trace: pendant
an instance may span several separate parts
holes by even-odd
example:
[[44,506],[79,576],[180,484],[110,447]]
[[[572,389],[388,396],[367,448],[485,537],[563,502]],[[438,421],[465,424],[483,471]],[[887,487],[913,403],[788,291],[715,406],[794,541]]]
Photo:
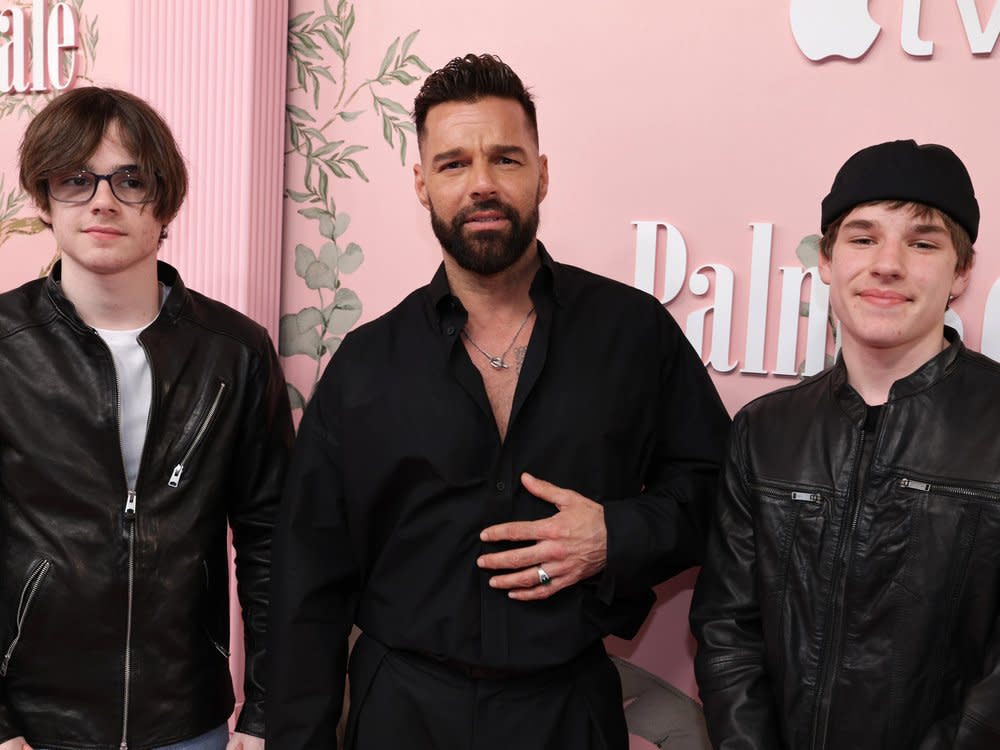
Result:
[[491,367],[497,370],[506,369],[509,367],[503,360],[502,356],[496,356],[489,359],[489,363]]

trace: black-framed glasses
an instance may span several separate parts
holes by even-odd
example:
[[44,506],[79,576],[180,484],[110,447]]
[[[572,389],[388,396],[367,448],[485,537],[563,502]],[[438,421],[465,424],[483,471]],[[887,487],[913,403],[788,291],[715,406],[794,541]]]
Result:
[[49,196],[56,201],[74,204],[88,203],[94,196],[100,181],[107,180],[114,196],[124,204],[142,204],[154,201],[156,182],[146,178],[135,168],[123,168],[109,174],[97,174],[87,170],[69,170],[51,173],[45,177]]

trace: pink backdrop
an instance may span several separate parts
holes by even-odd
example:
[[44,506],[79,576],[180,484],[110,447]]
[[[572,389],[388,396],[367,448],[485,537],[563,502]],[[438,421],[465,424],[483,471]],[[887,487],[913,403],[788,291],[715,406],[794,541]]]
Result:
[[[497,52],[521,74],[537,96],[542,149],[550,159],[551,188],[543,207],[540,235],[557,258],[632,284],[636,269],[636,221],[661,221],[682,233],[688,252],[686,277],[707,262],[731,268],[735,278],[730,373],[712,373],[728,407],[735,412],[748,398],[793,381],[787,377],[742,374],[749,297],[751,222],[774,225],[763,369],[775,370],[782,266],[799,268],[796,249],[803,237],[818,231],[819,203],[842,160],[862,146],[899,137],[949,144],[967,161],[984,215],[972,285],[954,307],[963,320],[968,345],[1000,351],[1000,306],[987,316],[987,298],[1000,276],[999,227],[994,210],[1000,198],[1000,152],[995,148],[1000,102],[994,94],[1000,55],[971,53],[957,1],[924,3],[918,35],[935,43],[932,57],[916,57],[903,51],[903,8],[913,0],[871,0],[868,11],[882,29],[868,54],[857,60],[810,61],[795,44],[789,20],[792,1],[767,3],[626,0],[617,4],[515,0],[486,7],[450,0],[329,3],[342,22],[353,8],[347,63],[312,30],[325,9],[322,0],[292,0],[288,8],[300,54],[318,77],[299,82],[294,59],[288,70],[289,100],[328,143],[343,142],[326,153],[353,159],[368,181],[345,162],[313,172],[314,184],[325,169],[336,222],[333,268],[343,292],[309,289],[296,269],[297,246],[304,244],[317,259],[326,240],[322,219],[297,213],[310,204],[284,200],[283,242],[269,251],[281,255],[281,314],[334,304],[338,318],[319,324],[330,349],[347,326],[377,317],[430,277],[441,256],[411,185],[416,140],[410,133],[405,166],[401,162],[398,130],[390,147],[383,135],[384,116],[406,119],[372,100],[373,94],[409,108],[424,71],[414,62],[380,68],[388,47],[411,36],[409,52],[433,68],[468,50]],[[91,79],[123,86],[139,86],[134,70],[169,70],[195,53],[185,29],[214,21],[221,31],[196,43],[213,45],[200,75],[161,81],[157,102],[170,122],[238,126],[253,106],[232,115],[233,86],[217,67],[220,55],[242,55],[243,67],[227,68],[245,96],[255,96],[254,53],[234,37],[250,32],[186,0],[169,50],[152,59],[128,40],[134,13],[149,13],[155,0],[84,0],[83,12],[99,23],[100,41]],[[686,617],[693,574],[660,587],[658,605],[639,638],[630,643],[611,642],[614,649],[694,695]],[[0,247],[0,285],[7,289],[33,276],[52,254],[51,236],[12,235]],[[202,210],[218,155],[196,150],[197,130],[184,130],[181,141],[190,156],[197,151],[191,204],[178,220],[212,226],[213,216]],[[0,119],[0,165],[6,195],[15,181],[15,148],[27,118],[12,113]],[[306,396],[325,359],[298,353],[284,358],[289,381]],[[686,285],[667,307],[680,323],[714,301],[716,277],[710,273],[708,294],[698,298]],[[210,290],[234,272],[232,264],[180,268],[192,286]],[[304,192],[305,157],[286,141],[286,189]],[[210,256],[221,251],[191,227],[188,251]],[[218,211],[241,226],[250,222],[237,197]],[[1000,2],[976,0],[982,26],[1000,11]],[[660,232],[656,292],[661,295],[665,232]],[[249,149],[231,157],[246,167],[262,156]],[[231,303],[250,309],[247,295],[234,294]],[[247,282],[272,288],[275,282],[255,277]],[[841,0],[816,0],[817,6],[835,7]],[[348,114],[322,127],[341,108]]]

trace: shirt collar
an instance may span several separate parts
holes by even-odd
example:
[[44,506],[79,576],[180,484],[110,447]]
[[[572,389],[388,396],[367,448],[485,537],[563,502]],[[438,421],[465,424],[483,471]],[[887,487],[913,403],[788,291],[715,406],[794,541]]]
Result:
[[[464,325],[467,314],[459,299],[452,294],[443,262],[439,266],[427,287],[427,299],[434,312],[440,325],[445,328],[448,324],[455,325],[456,315],[460,317],[459,326]],[[536,306],[543,300],[550,299],[556,304],[560,304],[560,290],[564,283],[561,280],[565,273],[560,264],[554,261],[540,240],[537,244],[540,266],[532,282],[529,293]]]

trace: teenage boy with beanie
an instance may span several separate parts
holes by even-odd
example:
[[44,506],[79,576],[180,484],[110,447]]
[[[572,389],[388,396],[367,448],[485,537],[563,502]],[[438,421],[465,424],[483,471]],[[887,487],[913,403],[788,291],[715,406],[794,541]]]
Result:
[[822,205],[820,276],[830,287],[831,303],[841,330],[841,353],[832,369],[749,403],[736,417],[705,564],[695,591],[691,620],[698,643],[696,670],[710,735],[717,750],[787,748],[791,750],[994,749],[1000,746],[1000,440],[1000,365],[964,347],[956,332],[944,326],[946,307],[968,284],[980,212],[969,175],[959,158],[946,147],[898,140],[864,149],[845,162]]
[[[264,748],[262,665],[267,624],[271,531],[292,436],[289,405],[277,357],[265,329],[235,311],[186,288],[176,270],[157,260],[157,250],[183,201],[187,183],[185,164],[167,125],[147,103],[121,90],[82,87],[54,99],[28,126],[20,150],[20,180],[52,230],[62,257],[49,275],[0,296],[0,726],[0,750],[34,748],[215,750]],[[245,644],[245,701],[232,739],[225,724],[235,705],[228,661],[228,523],[232,532]]]

